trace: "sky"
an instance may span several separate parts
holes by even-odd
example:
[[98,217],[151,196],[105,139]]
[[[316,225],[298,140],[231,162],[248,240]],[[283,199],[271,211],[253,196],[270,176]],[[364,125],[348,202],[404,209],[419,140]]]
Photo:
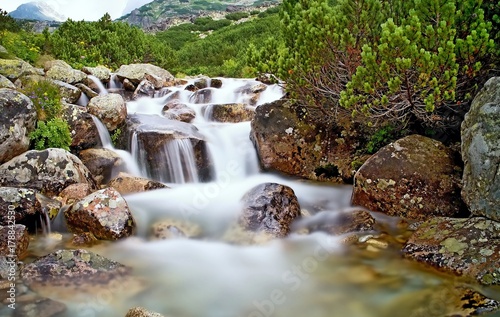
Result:
[[30,2],[42,1],[51,4],[54,9],[63,15],[76,21],[83,20],[94,21],[100,19],[106,12],[109,13],[112,19],[118,18],[125,14],[129,13],[133,9],[139,7],[147,3],[152,2],[152,0],[0,0],[0,8],[8,12],[14,11],[19,5]]

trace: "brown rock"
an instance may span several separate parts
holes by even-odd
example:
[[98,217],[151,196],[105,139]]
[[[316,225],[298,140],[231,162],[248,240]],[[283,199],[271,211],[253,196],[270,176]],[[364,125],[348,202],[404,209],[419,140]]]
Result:
[[77,201],[82,199],[92,193],[92,191],[88,184],[80,183],[76,184],[74,184],[70,185],[63,190],[59,195],[60,201],[64,204],[72,204]]
[[57,316],[62,313],[67,309],[66,305],[60,302],[52,300],[48,298],[37,296],[24,295],[16,298],[16,308],[12,317],[31,317],[29,316],[38,317],[53,317]]
[[107,184],[109,185],[107,186],[115,188],[121,195],[123,195],[151,190],[163,188],[168,188],[167,186],[159,182],[145,178],[133,176],[123,172],[121,172]]
[[461,169],[455,161],[454,153],[438,141],[419,135],[410,135],[382,148],[362,165],[355,175],[355,182],[352,200],[352,204],[362,206],[370,210],[384,213],[391,216],[398,216],[409,219],[425,220],[435,216],[459,216],[463,211],[463,205],[460,196],[460,187]]
[[131,308],[127,313],[125,317],[164,317],[164,316],[158,313],[149,311],[144,308],[140,307],[133,307],[135,308]]
[[63,119],[67,121],[70,127],[72,139],[70,147],[72,153],[77,153],[82,150],[102,146],[98,130],[92,118],[92,115],[88,113],[86,108],[74,105],[65,105],[63,112]]
[[202,109],[204,116],[211,120],[219,122],[229,122],[236,123],[246,121],[251,121],[255,114],[255,110],[247,105],[239,103],[233,104],[216,104],[204,106]]
[[98,149],[96,148],[83,150],[79,153],[79,157],[94,177],[98,185],[105,184],[122,170],[125,169],[123,160],[115,151],[108,149],[102,148]]
[[[11,259],[13,255],[18,259],[22,258],[26,251],[28,247],[29,243],[29,236],[27,227],[18,223],[13,226],[9,225],[5,226],[0,226],[0,256],[5,256]],[[14,239],[10,238],[14,237]]]
[[95,192],[87,196],[70,207],[64,214],[68,227],[72,232],[77,233],[91,232],[96,238],[106,240],[115,240],[131,236],[135,231],[135,222],[126,202],[120,194],[113,188],[107,188]]
[[163,107],[162,111],[162,115],[168,118],[173,120],[177,120],[188,123],[195,119],[196,115],[195,111],[186,105],[176,100],[175,100],[168,103]]

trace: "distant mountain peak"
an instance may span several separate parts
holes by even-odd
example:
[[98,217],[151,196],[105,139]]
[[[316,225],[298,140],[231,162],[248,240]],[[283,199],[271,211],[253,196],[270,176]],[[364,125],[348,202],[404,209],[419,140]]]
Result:
[[66,20],[67,18],[63,15],[57,12],[49,3],[41,1],[31,2],[22,4],[15,10],[9,13],[11,17],[19,19],[37,20],[44,21],[56,21],[61,22]]

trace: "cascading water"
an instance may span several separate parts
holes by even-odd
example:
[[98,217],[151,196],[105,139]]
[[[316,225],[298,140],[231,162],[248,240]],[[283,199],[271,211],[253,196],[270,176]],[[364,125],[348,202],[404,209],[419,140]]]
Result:
[[[227,237],[241,208],[241,197],[254,186],[267,182],[278,183],[292,187],[305,214],[313,214],[304,221],[324,223],[326,214],[334,215],[350,206],[351,186],[340,186],[300,181],[259,171],[255,151],[249,139],[250,123],[217,123],[203,118],[200,108],[208,104],[190,104],[189,97],[193,94],[175,86],[171,92],[154,99],[144,98],[128,103],[128,113],[138,121],[138,128],[131,132],[131,150],[133,158],[142,163],[147,161],[153,153],[146,153],[146,143],[159,136],[154,132],[164,133],[163,138],[176,133],[183,137],[175,138],[174,142],[162,144],[157,151],[165,154],[163,161],[170,161],[165,170],[174,175],[170,188],[150,191],[124,196],[137,222],[137,235],[122,241],[91,247],[92,251],[132,267],[136,283],[119,277],[113,286],[102,286],[83,295],[85,290],[73,289],[74,294],[59,295],[53,287],[44,288],[42,295],[65,303],[69,309],[61,316],[123,317],[131,307],[142,306],[167,316],[188,317],[297,317],[306,315],[316,317],[396,317],[417,316],[436,317],[449,316],[441,311],[451,300],[442,290],[456,290],[456,280],[423,270],[401,260],[399,249],[390,247],[378,250],[344,249],[341,243],[345,237],[336,237],[320,232],[311,234],[293,233],[289,237],[251,246],[236,245],[228,242]],[[174,238],[166,240],[150,240],[151,225],[167,219],[186,222],[198,228],[203,239]],[[213,175],[210,181],[196,182],[194,161],[186,163],[180,147],[192,152],[194,144],[186,136],[192,134],[196,140],[205,142]],[[196,129],[188,129],[186,124],[172,125],[171,120],[160,120],[163,105],[174,96],[195,110],[198,115],[193,123]],[[233,103],[249,99],[242,87],[257,83],[252,81],[222,79],[223,87],[212,94],[210,102]],[[278,86],[268,86],[257,101],[256,105],[279,98],[282,93]],[[359,239],[373,239],[371,231]],[[110,147],[110,141],[104,137],[103,143]],[[385,231],[395,230],[388,226]],[[160,166],[166,162],[155,162]]]

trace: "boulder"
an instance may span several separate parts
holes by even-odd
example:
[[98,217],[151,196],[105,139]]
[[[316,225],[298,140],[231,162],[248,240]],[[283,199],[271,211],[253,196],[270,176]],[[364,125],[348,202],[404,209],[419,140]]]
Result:
[[[210,161],[204,136],[198,132],[197,128],[193,125],[155,115],[134,114],[129,116],[127,123],[127,129],[128,139],[136,143],[131,145],[137,150],[131,150],[132,154],[136,153],[139,157],[138,160],[144,167],[150,178],[163,182],[171,182],[175,179],[181,180],[182,179],[187,182],[195,180],[207,180],[211,178],[211,172]],[[183,152],[183,155],[175,155],[181,152]]]
[[164,188],[168,188],[167,186],[159,182],[145,178],[134,176],[121,172],[107,184],[108,186],[116,189],[121,195],[125,195],[134,193],[147,191],[151,190]]
[[62,101],[72,104],[76,104],[78,101],[82,93],[82,91],[77,87],[59,80],[52,80],[53,83],[58,86],[61,96]]
[[403,253],[405,257],[431,266],[443,271],[474,280],[484,285],[500,285],[500,269],[498,265],[500,258],[500,223],[483,217],[459,218],[436,217],[421,224],[407,242],[403,249]]
[[45,67],[46,71],[45,76],[49,79],[56,80],[64,82],[68,84],[75,84],[83,81],[87,76],[84,72],[74,69],[69,65],[63,61],[56,60],[54,61],[50,61],[46,63]]
[[176,120],[189,123],[195,119],[196,115],[194,110],[183,103],[179,102],[177,99],[168,103],[163,107],[162,111],[162,115],[167,118],[172,120]]
[[200,104],[210,103],[212,100],[213,88],[207,88],[203,89],[195,90],[193,94],[190,96],[189,100],[191,103]]
[[92,193],[92,191],[88,184],[80,183],[76,183],[78,184],[72,184],[67,187],[59,194],[58,199],[64,204],[70,205],[84,198]]
[[0,256],[4,256],[8,258],[21,259],[27,250],[29,243],[30,238],[29,237],[28,230],[25,225],[20,224],[0,226]]
[[287,236],[290,231],[290,226],[295,219],[300,218],[300,206],[292,188],[287,186],[275,183],[264,183],[253,188],[244,195],[242,199],[243,207],[239,217],[238,223],[244,228],[251,231],[263,231],[276,237],[281,238]]
[[37,113],[33,104],[29,98],[23,94],[11,89],[5,88],[0,88],[0,111],[2,115],[0,118],[0,164],[6,162],[14,157],[23,153],[29,149],[30,143],[29,134],[35,130],[35,125],[37,117]]
[[166,82],[174,80],[174,76],[166,70],[154,65],[150,64],[132,64],[128,65],[122,65],[115,74],[122,82],[126,79],[136,85],[138,85],[141,81],[145,79],[147,75],[151,75],[157,78],[161,78],[163,81],[162,87],[165,86]]
[[16,89],[16,87],[9,79],[2,75],[0,75],[0,88],[3,88]]
[[[99,95],[99,93],[94,90],[90,87],[82,83],[78,83],[74,85],[83,93],[84,93],[87,98],[91,99]],[[88,106],[86,105],[85,105],[83,106]]]
[[35,68],[28,63],[19,59],[0,59],[0,75],[4,76],[13,82],[19,78],[23,76],[32,75],[38,75],[43,76],[44,74],[43,70]]
[[116,240],[130,236],[134,233],[136,224],[126,202],[120,194],[113,188],[107,188],[95,192],[78,201],[65,211],[64,215],[69,229],[75,233],[91,232],[96,238],[104,240]]
[[82,71],[88,75],[90,75],[94,76],[100,80],[101,82],[106,83],[110,81],[111,75],[111,71],[107,67],[99,65],[99,66],[94,67],[90,67],[86,66],[82,68]]
[[455,154],[440,142],[420,135],[411,135],[394,142],[382,148],[362,165],[355,175],[355,181],[351,204],[364,207],[370,210],[408,219],[425,220],[437,216],[453,217],[461,215],[465,210],[460,197],[460,187],[461,169]]
[[102,286],[116,279],[119,279],[130,274],[131,269],[117,262],[110,260],[92,252],[82,249],[74,250],[60,250],[49,254],[37,259],[33,262],[25,265],[21,270],[21,277],[26,285],[33,288],[36,286],[53,286],[80,285],[80,287],[98,285]]
[[202,112],[207,119],[219,122],[229,122],[236,123],[246,121],[251,121],[255,114],[255,110],[245,104],[241,103],[232,103],[228,104],[213,104],[202,107]]
[[91,114],[88,113],[86,108],[74,105],[70,105],[66,104],[63,109],[63,119],[66,120],[70,128],[72,140],[70,147],[72,153],[78,153],[83,150],[102,146],[98,130],[95,124]]
[[[351,164],[354,156],[353,145],[341,137],[342,132],[328,125],[309,119],[308,112],[306,108],[285,100],[281,99],[274,102],[261,105],[256,108],[255,116],[251,123],[251,133],[250,137],[255,146],[262,168],[268,171],[276,171],[289,175],[313,180],[330,181],[340,183],[352,180],[354,172]],[[360,157],[359,160],[363,161],[366,157]]]
[[93,189],[97,189],[95,181],[88,170],[78,157],[62,149],[51,148],[42,151],[32,150],[15,157],[9,161],[0,166],[0,185],[10,187],[18,187],[36,189],[48,197],[56,196],[66,187],[72,184],[79,183],[86,183]]
[[123,159],[114,151],[109,149],[101,148],[93,148],[84,150],[79,153],[79,157],[92,174],[98,185],[105,184],[107,183],[121,171],[125,169]]
[[487,81],[482,90],[476,95],[468,112],[465,117],[461,127],[462,146],[462,158],[464,162],[463,183],[462,196],[473,215],[487,217],[496,220],[500,220],[500,97],[500,77],[494,77]]
[[94,115],[101,120],[103,124],[107,127],[108,131],[113,131],[124,123],[127,116],[127,110],[124,99],[121,95],[113,93],[97,96],[91,99],[87,107],[89,113]]

